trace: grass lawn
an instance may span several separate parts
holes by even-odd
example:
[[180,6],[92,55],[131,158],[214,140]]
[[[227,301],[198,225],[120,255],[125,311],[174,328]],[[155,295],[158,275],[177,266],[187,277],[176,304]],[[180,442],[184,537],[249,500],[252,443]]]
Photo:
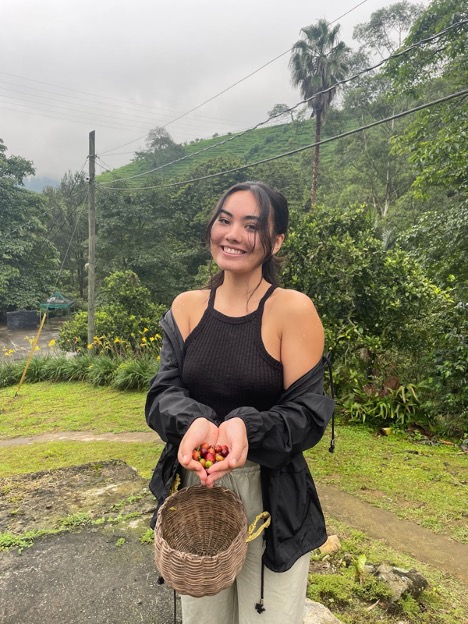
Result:
[[337,425],[336,450],[333,455],[328,452],[328,434],[317,447],[306,452],[306,456],[313,475],[317,482],[333,485],[371,504],[391,511],[401,517],[415,522],[436,532],[448,534],[454,539],[464,543],[468,543],[468,512],[466,503],[468,478],[467,466],[468,454],[464,453],[456,446],[438,445],[430,446],[411,440],[404,434],[395,433],[388,437],[375,435],[372,431],[360,426]]
[[[467,622],[466,615],[468,608],[466,589],[462,583],[404,554],[398,552],[378,540],[369,538],[363,533],[339,521],[328,519],[328,533],[339,535],[342,550],[312,567],[307,592],[309,597],[325,605],[345,624],[462,624]],[[385,597],[380,595],[382,588],[375,584],[371,576],[365,574],[362,583],[356,582],[353,565],[346,565],[345,560],[355,560],[364,555],[367,563],[377,565],[384,563],[408,570],[413,568],[419,571],[427,580],[430,586],[416,599],[408,597],[394,607],[387,607]]]
[[1,448],[0,461],[0,478],[34,472],[79,465],[91,462],[119,459],[136,469],[141,476],[149,479],[163,446],[150,443],[94,442],[72,442],[60,441],[49,443],[37,443],[32,445]]
[[[319,482],[334,485],[376,506],[384,508],[434,531],[448,534],[457,541],[468,542],[466,498],[468,457],[456,446],[428,446],[397,433],[387,437],[379,437],[365,427],[338,424],[336,453],[328,453],[329,432],[320,444],[306,453],[313,476]],[[19,397],[13,398],[15,388],[4,390],[0,393],[0,438],[34,435],[49,432],[74,431],[115,432],[148,431],[143,412],[145,392],[123,392],[104,387],[95,387],[86,383],[43,383],[24,385]],[[122,459],[148,477],[155,463],[154,445],[103,442],[71,443],[62,442],[29,446],[26,454],[23,447],[2,448],[0,463],[0,476],[9,475],[112,458]]]
[[[364,427],[337,425],[337,449],[333,455],[328,452],[328,433],[320,444],[306,453],[314,478],[319,482],[332,484],[370,503],[390,510],[401,517],[411,519],[435,531],[442,531],[461,541],[466,539],[466,457],[457,446],[428,446],[411,440],[402,433],[380,438]],[[463,586],[453,578],[396,551],[341,522],[328,518],[328,531],[339,535],[342,545],[339,552],[324,560],[312,561],[307,595],[329,607],[344,624],[419,624],[446,624],[463,623],[468,607]],[[143,412],[145,393],[116,391],[105,387],[97,388],[85,383],[49,383],[25,384],[19,397],[13,399],[14,389],[0,392],[0,438],[27,436],[49,432],[72,431],[117,432],[147,430]],[[114,459],[122,460],[137,470],[142,477],[149,479],[163,446],[151,443],[92,442],[58,441],[0,448],[0,477],[4,477]],[[370,575],[361,584],[356,581],[353,562],[364,555],[369,564],[387,563],[408,569],[414,567],[428,579],[429,586],[418,599],[406,598],[394,608],[389,606],[382,589]]]
[[4,389],[0,392],[0,438],[37,435],[43,433],[69,431],[92,431],[98,433],[117,432],[149,431],[144,416],[145,392],[123,392],[107,387],[96,387],[84,382],[54,383],[48,382],[23,385],[19,395],[14,397],[16,387]]

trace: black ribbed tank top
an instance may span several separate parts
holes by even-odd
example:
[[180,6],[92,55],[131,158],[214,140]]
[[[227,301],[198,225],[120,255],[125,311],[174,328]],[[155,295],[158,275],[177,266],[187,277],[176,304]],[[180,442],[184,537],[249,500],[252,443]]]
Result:
[[214,309],[216,289],[212,289],[207,307],[199,323],[189,335],[185,342],[182,375],[183,383],[194,399],[212,408],[221,420],[236,407],[251,406],[261,411],[269,409],[276,403],[283,389],[283,365],[266,351],[261,336],[261,329],[264,304],[276,287],[271,285],[255,311],[241,317],[229,317]]

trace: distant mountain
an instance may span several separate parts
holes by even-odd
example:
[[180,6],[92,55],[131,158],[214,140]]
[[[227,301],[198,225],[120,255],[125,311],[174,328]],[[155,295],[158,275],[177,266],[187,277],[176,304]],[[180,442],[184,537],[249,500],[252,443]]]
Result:
[[37,192],[41,192],[47,186],[51,186],[55,187],[60,185],[60,180],[58,180],[46,177],[32,177],[24,179],[24,186],[29,190]]

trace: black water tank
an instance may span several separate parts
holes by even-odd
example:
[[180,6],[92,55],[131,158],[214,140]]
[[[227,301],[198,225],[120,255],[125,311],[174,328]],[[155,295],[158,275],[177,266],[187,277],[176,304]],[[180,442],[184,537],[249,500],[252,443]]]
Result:
[[10,329],[26,329],[37,328],[39,323],[39,313],[35,310],[22,310],[18,311],[12,312],[7,312],[7,327]]

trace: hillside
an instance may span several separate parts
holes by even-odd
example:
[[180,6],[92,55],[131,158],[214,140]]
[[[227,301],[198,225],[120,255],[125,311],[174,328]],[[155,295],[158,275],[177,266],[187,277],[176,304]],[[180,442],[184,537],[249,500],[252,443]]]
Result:
[[[184,146],[187,156],[194,155],[172,165],[162,168],[159,173],[165,177],[173,179],[183,179],[188,176],[195,165],[217,158],[237,158],[248,164],[314,143],[315,123],[313,118],[299,123],[288,123],[269,127],[259,128],[246,133],[232,134],[201,140],[195,140]],[[142,159],[113,170],[112,173],[104,172],[98,176],[98,181],[108,183],[119,178],[125,178],[144,173],[149,167]],[[339,111],[332,111],[323,134],[323,138],[342,132],[357,125],[347,120],[345,121]],[[331,158],[335,143],[323,147],[322,152],[323,162]],[[133,179],[132,184],[139,187],[147,183],[151,174]]]

